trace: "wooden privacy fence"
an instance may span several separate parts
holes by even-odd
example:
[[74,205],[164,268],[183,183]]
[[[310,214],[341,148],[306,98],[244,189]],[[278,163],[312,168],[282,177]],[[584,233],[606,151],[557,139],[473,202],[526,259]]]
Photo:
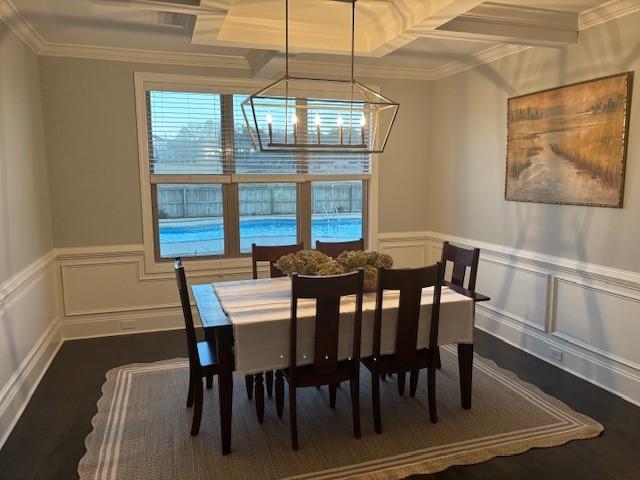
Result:
[[[221,185],[193,185],[158,185],[157,192],[158,216],[163,219],[180,218],[219,217],[223,216],[223,194]],[[240,184],[239,189],[239,207],[241,216],[296,215],[297,196],[295,184],[280,184],[276,186],[265,184]],[[335,184],[325,183],[312,185],[312,214],[358,213],[362,211],[362,182],[344,182]]]

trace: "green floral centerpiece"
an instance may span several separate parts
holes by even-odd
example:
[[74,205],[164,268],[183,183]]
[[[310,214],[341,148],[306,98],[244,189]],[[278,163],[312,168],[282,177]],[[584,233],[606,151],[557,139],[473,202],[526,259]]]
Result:
[[379,268],[392,268],[393,264],[393,259],[387,254],[380,253],[375,251],[346,251],[338,256],[337,260],[345,272],[355,271],[359,268],[364,268],[364,291],[375,291],[377,287],[377,272]]
[[344,252],[334,259],[316,250],[305,250],[300,252],[283,256],[275,264],[283,273],[289,275],[294,274],[324,276],[340,274],[355,271],[359,268],[363,268],[365,273],[364,286],[364,291],[375,291],[377,286],[377,269],[381,267],[388,268],[393,267],[393,260],[389,255],[376,252],[352,251]]

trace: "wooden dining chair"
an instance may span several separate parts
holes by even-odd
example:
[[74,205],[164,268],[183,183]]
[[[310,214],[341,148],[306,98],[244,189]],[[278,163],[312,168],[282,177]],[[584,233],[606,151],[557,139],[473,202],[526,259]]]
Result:
[[[258,262],[268,262],[269,268],[270,278],[276,278],[286,276],[274,265],[282,256],[303,250],[305,244],[301,243],[293,245],[271,246],[260,246],[252,243],[252,271],[254,280],[258,278]],[[256,410],[259,423],[262,423],[264,418],[264,389],[266,384],[267,395],[271,398],[273,390],[273,371],[268,371],[263,373],[245,376],[245,381],[248,398],[251,400],[255,389],[256,405]]]
[[[480,250],[479,248],[467,249],[453,245],[446,241],[443,244],[441,262],[446,273],[447,262],[451,262],[453,266],[450,283],[467,289],[472,292],[475,292]],[[437,368],[441,368],[440,354],[439,349],[436,353],[436,362]],[[464,281],[467,280],[466,286]]]
[[258,279],[258,262],[268,262],[269,266],[270,278],[276,278],[286,276],[274,265],[282,256],[302,251],[304,247],[303,242],[292,245],[268,246],[260,246],[252,243],[252,263],[253,279]]
[[[411,372],[410,391],[411,396],[415,395],[417,387],[418,371],[428,368],[428,403],[431,422],[437,423],[436,393],[435,388],[436,383],[435,354],[437,347],[443,266],[440,262],[434,265],[415,269],[380,269],[379,272],[374,323],[372,356],[363,359],[362,362],[371,373],[373,410],[375,431],[381,434],[380,387],[380,375],[398,373],[398,383],[400,395],[404,390],[404,380],[406,371]],[[399,303],[397,317],[395,348],[394,353],[381,355],[382,314],[385,291],[399,291]],[[427,348],[418,348],[418,333],[422,294],[422,289],[434,286],[433,302],[431,310],[430,329]]]
[[365,249],[364,240],[362,237],[361,239],[353,241],[337,242],[322,242],[318,240],[316,242],[316,249],[334,259],[338,257],[342,253],[346,251],[361,251]]
[[219,373],[215,345],[207,341],[198,342],[194,325],[185,272],[180,258],[176,258],[174,267],[185,323],[189,362],[189,384],[187,400],[187,407],[194,407],[191,430],[191,436],[199,434],[203,404],[203,390],[202,379],[206,378],[207,389],[213,388],[213,376]]
[[[289,349],[289,368],[276,371],[276,403],[278,416],[282,415],[284,403],[284,378],[289,384],[289,405],[291,438],[293,450],[298,450],[296,390],[299,388],[326,385],[330,386],[330,406],[335,409],[336,387],[340,382],[349,380],[352,408],[354,437],[361,438],[359,402],[360,351],[364,271],[361,269],[355,272],[339,275],[322,277],[300,276],[294,274],[292,278],[292,292]],[[313,362],[308,365],[297,366],[298,351],[297,347],[298,303],[299,299],[312,299],[316,301],[315,314],[315,332]],[[340,302],[342,297],[356,295],[353,331],[353,344],[350,358],[339,360]]]

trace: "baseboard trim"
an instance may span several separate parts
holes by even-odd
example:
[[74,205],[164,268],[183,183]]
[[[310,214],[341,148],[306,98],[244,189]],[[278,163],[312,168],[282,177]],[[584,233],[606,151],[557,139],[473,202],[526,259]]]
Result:
[[[181,310],[177,308],[170,309],[126,312],[114,315],[91,315],[64,319],[61,323],[61,330],[64,340],[73,340],[143,333],[184,329],[184,321]],[[133,328],[123,329],[123,322],[133,323]],[[194,317],[195,324],[199,325],[199,320],[196,313]]]
[[45,332],[44,332],[9,380],[0,393],[0,449],[2,448],[25,409],[39,384],[59,350],[63,342],[60,330],[59,320],[57,316]]
[[[625,381],[628,386],[625,390],[634,390],[640,393],[640,376],[634,372],[623,370],[619,367],[608,364],[602,359],[596,358],[583,351],[578,351],[568,346],[566,342],[558,341],[518,323],[504,320],[487,309],[481,309],[476,312],[476,328],[512,346],[592,384],[620,397],[628,402],[640,407],[640,402],[609,383],[587,375],[584,371],[595,372],[595,377],[609,376],[612,380]],[[550,348],[558,348],[566,357],[563,362],[554,361],[549,355]]]

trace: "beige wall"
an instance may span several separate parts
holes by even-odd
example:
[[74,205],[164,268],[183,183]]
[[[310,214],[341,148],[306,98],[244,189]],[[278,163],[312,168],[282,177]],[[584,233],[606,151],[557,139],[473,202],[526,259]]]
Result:
[[57,332],[58,304],[56,275],[52,253],[53,248],[43,122],[37,56],[0,22],[0,407],[0,448],[29,398],[38,380],[59,344]]
[[426,183],[428,176],[429,138],[427,133],[430,129],[431,87],[428,82],[416,82],[387,80],[383,82],[377,81],[381,86],[383,94],[400,103],[398,115],[388,144],[384,154],[379,156],[379,232],[400,232],[423,231],[428,227],[427,211],[424,207],[428,202],[428,191]]
[[[640,119],[640,101],[636,97],[632,105],[624,209],[615,209],[508,202],[504,200],[507,97],[569,83],[630,70],[637,70],[640,65],[640,15],[636,14],[581,32],[579,44],[563,49],[532,48],[524,52],[432,83],[432,119],[428,209],[430,230],[436,232],[640,272],[640,257],[637,253],[640,237]],[[640,75],[635,76],[635,88],[637,97]]]
[[[133,244],[142,243],[142,232],[133,75],[135,71],[149,71],[218,76],[234,76],[234,72],[197,68],[190,68],[51,57],[40,57],[41,79],[44,102],[55,242],[57,247]],[[386,81],[381,83],[383,92],[402,103],[397,125],[388,147],[388,152],[380,159],[380,231],[417,230],[426,228],[426,219],[422,207],[426,202],[426,191],[423,187],[426,170],[427,138],[421,133],[428,115],[427,82]]]
[[4,23],[0,22],[0,282],[7,279],[50,251],[52,247],[51,224],[41,100],[39,84],[38,61],[36,55],[11,33]]

